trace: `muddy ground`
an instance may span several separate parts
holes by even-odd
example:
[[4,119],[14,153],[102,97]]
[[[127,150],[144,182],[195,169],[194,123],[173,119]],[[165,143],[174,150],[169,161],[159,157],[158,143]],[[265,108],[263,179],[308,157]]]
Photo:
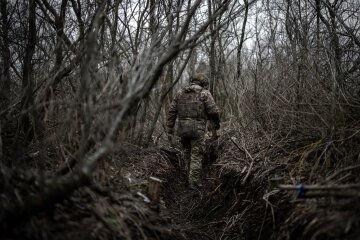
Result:
[[[228,133],[213,141],[207,141],[207,163],[201,187],[190,189],[185,186],[179,170],[180,152],[176,149],[165,145],[144,148],[127,143],[119,144],[109,157],[100,164],[90,184],[75,191],[68,197],[59,201],[56,205],[16,221],[2,223],[1,239],[360,239],[360,208],[358,191],[352,187],[359,182],[359,163],[358,138],[353,138],[345,144],[329,144],[315,136],[296,136],[266,139],[262,136],[252,138],[254,142],[243,144],[235,134]],[[1,201],[6,202],[20,192],[36,195],[36,184],[39,174],[38,170],[29,169],[28,171],[1,171]],[[147,200],[147,186],[150,175],[162,179],[162,190],[160,204],[155,206]],[[328,186],[326,190],[308,191],[302,187],[310,184]],[[281,189],[278,184],[286,184],[298,189]],[[33,156],[26,161],[35,163],[39,161],[38,156]],[[343,185],[343,189],[332,189],[331,186]],[[52,173],[43,171],[42,175]]]

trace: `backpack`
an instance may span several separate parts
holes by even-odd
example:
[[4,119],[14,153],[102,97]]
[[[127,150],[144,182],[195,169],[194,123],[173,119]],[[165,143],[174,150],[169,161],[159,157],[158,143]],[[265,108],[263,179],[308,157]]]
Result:
[[201,98],[202,87],[197,85],[193,85],[184,89],[183,93],[179,97],[177,105],[178,117],[179,121],[178,122],[178,126],[177,135],[182,138],[198,138],[202,136],[205,131],[205,127],[207,116],[205,108],[204,102]]

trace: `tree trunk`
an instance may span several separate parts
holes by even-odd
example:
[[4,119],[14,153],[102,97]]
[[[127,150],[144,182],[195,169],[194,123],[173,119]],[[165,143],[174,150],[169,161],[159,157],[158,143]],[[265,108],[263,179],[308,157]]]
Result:
[[[216,51],[215,47],[216,39],[216,34],[215,30],[216,26],[216,22],[215,20],[209,25],[210,35],[210,49],[209,56],[210,74],[209,78],[210,82],[210,91],[212,95],[216,98],[215,94],[215,90],[216,68]],[[208,13],[210,17],[212,14],[212,9],[213,3],[210,1],[212,0],[208,0]]]
[[2,59],[0,67],[0,109],[5,109],[9,106],[10,102],[10,86],[11,82],[10,75],[10,67],[11,61],[9,45],[9,37],[8,33],[10,28],[8,16],[7,11],[7,0],[1,0],[1,7],[0,12],[1,10],[2,36],[1,54]]
[[62,63],[63,57],[63,42],[65,18],[66,8],[68,0],[62,0],[61,4],[60,13],[57,18],[55,23],[56,27],[56,42],[55,53],[56,57],[54,70],[56,70],[57,71],[60,67]]
[[331,48],[333,52],[334,57],[330,60],[332,63],[332,73],[333,71],[332,78],[332,91],[331,96],[332,94],[331,107],[331,114],[332,116],[331,121],[330,138],[332,139],[333,135],[336,130],[337,119],[339,114],[336,109],[337,107],[337,99],[339,87],[341,87],[343,82],[341,78],[342,78],[341,62],[341,50],[339,42],[339,38],[337,34],[337,24],[335,12],[336,8],[335,4],[331,7],[331,9],[329,5],[329,11],[331,26]]
[[21,103],[22,109],[25,112],[22,117],[20,123],[21,129],[25,135],[25,143],[31,141],[35,137],[37,138],[41,136],[40,129],[40,122],[37,115],[37,111],[34,107],[34,84],[33,67],[32,60],[35,52],[36,38],[36,5],[35,0],[29,0],[29,4],[28,33],[27,44],[25,52],[23,70],[22,86],[23,92]]
[[[245,10],[243,23],[242,28],[239,45],[238,44],[237,51],[237,69],[236,78],[240,80],[241,76],[241,53],[243,46],[245,34],[245,32],[247,21],[249,6],[248,0],[244,0]],[[244,86],[244,83],[241,84]]]

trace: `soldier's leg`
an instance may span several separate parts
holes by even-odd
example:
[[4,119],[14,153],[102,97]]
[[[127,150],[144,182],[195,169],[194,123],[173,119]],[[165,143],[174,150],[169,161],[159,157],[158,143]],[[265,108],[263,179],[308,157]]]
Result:
[[180,162],[180,168],[183,173],[185,180],[185,181],[188,185],[189,181],[190,166],[191,156],[191,140],[184,138],[182,138],[181,141],[182,146],[182,150],[183,156],[181,161]]
[[204,153],[204,139],[202,138],[198,138],[200,139],[193,140],[191,143],[191,154],[190,173],[190,180],[194,182],[198,182],[200,180],[201,176],[202,161]]
[[213,139],[209,139],[209,138],[204,141],[204,152],[202,162],[202,166],[201,177],[202,179],[206,179],[208,176],[212,163],[214,157],[212,156],[216,153],[214,153]]

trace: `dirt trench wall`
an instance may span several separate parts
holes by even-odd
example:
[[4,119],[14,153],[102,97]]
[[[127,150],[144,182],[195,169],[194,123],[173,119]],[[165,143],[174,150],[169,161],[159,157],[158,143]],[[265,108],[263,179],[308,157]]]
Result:
[[[282,165],[275,165],[268,168],[263,168],[259,162],[254,163],[250,170],[250,163],[245,160],[239,158],[234,161],[222,160],[220,155],[218,161],[213,162],[213,166],[209,168],[210,173],[208,179],[210,180],[207,184],[203,199],[199,204],[199,209],[192,214],[195,219],[202,219],[213,224],[222,233],[217,236],[223,239],[269,239],[269,236],[273,236],[278,229],[275,223],[284,220],[284,213],[292,206],[285,204],[280,195],[286,195],[270,188],[267,180],[277,172],[281,172]],[[280,212],[278,206],[282,205]]]

